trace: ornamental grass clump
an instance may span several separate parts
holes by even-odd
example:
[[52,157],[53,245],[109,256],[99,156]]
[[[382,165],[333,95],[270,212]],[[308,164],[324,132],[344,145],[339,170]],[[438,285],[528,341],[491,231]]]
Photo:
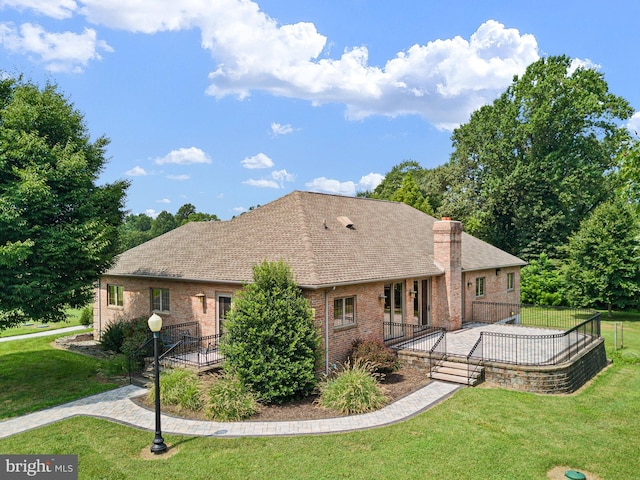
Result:
[[344,414],[356,414],[368,412],[381,408],[387,403],[388,399],[381,389],[377,380],[371,372],[372,366],[365,362],[356,360],[352,362],[347,361],[342,370],[329,379],[320,386],[321,394],[319,400],[320,405]]
[[259,407],[254,395],[245,387],[239,379],[230,376],[226,376],[219,379],[212,385],[209,391],[209,402],[206,414],[209,418],[219,421],[240,421],[248,418],[257,413]]
[[[160,398],[162,404],[176,406],[178,410],[185,409],[193,411],[199,411],[203,408],[202,393],[200,389],[198,379],[196,374],[188,370],[182,369],[175,369],[162,372],[160,376]],[[151,389],[148,395],[149,402],[155,401],[155,389]]]

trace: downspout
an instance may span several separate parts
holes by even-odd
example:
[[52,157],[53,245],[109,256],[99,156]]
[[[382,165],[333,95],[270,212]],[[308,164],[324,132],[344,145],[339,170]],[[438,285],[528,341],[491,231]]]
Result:
[[101,340],[102,331],[101,324],[102,317],[101,316],[101,278],[98,278],[98,287],[97,291],[98,303],[98,319],[99,317],[98,326],[98,340]]
[[462,306],[461,313],[461,320],[463,324],[466,320],[466,286],[466,272],[463,272],[461,276],[462,276],[461,295]]
[[328,299],[329,297],[327,288],[324,290],[325,296],[325,373],[328,377],[329,373],[329,318],[328,311],[329,313],[328,304],[329,306]]

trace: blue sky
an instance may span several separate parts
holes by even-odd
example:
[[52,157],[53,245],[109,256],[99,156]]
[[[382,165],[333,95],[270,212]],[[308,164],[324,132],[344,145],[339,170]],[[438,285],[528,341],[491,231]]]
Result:
[[[53,81],[84,115],[90,135],[110,137],[109,160],[100,182],[129,179],[127,209],[132,213],[176,212],[185,202],[225,219],[298,189],[352,195],[361,190],[372,189],[393,166],[410,158],[429,168],[445,163],[451,154],[451,130],[468,119],[472,111],[496,98],[527,65],[543,56],[565,54],[603,73],[612,92],[629,100],[636,111],[640,110],[640,46],[638,28],[640,1],[484,1],[259,0],[0,0],[0,69],[10,75],[21,74],[38,84]],[[636,113],[629,126],[640,132],[640,113]]]

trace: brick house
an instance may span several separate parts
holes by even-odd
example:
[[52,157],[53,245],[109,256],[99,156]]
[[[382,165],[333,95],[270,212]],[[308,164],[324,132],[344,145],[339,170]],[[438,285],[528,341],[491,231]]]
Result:
[[379,200],[296,191],[229,221],[189,223],[121,254],[113,266],[100,279],[96,289],[94,309],[94,335],[97,339],[108,324],[119,318],[132,318],[158,312],[167,325],[191,321],[199,322],[201,335],[211,335],[223,331],[224,318],[231,306],[234,294],[252,279],[252,267],[264,261],[283,261],[289,265],[298,284],[314,310],[316,325],[322,335],[325,367],[343,361],[353,339],[369,337],[385,339],[384,325],[432,325],[454,330],[460,329],[473,300],[519,303],[520,269],[525,262],[462,231],[462,223],[445,219],[439,221],[405,204]]

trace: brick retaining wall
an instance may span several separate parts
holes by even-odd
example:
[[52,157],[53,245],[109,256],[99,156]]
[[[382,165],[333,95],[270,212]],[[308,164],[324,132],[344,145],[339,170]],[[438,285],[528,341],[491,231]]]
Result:
[[[608,365],[605,350],[604,339],[600,338],[569,362],[551,366],[521,366],[503,363],[484,363],[485,385],[492,386],[514,390],[548,394],[563,394],[575,392]],[[409,366],[429,370],[429,354],[425,352],[419,352],[405,350],[397,352],[399,359]],[[449,361],[461,361],[452,356]]]

